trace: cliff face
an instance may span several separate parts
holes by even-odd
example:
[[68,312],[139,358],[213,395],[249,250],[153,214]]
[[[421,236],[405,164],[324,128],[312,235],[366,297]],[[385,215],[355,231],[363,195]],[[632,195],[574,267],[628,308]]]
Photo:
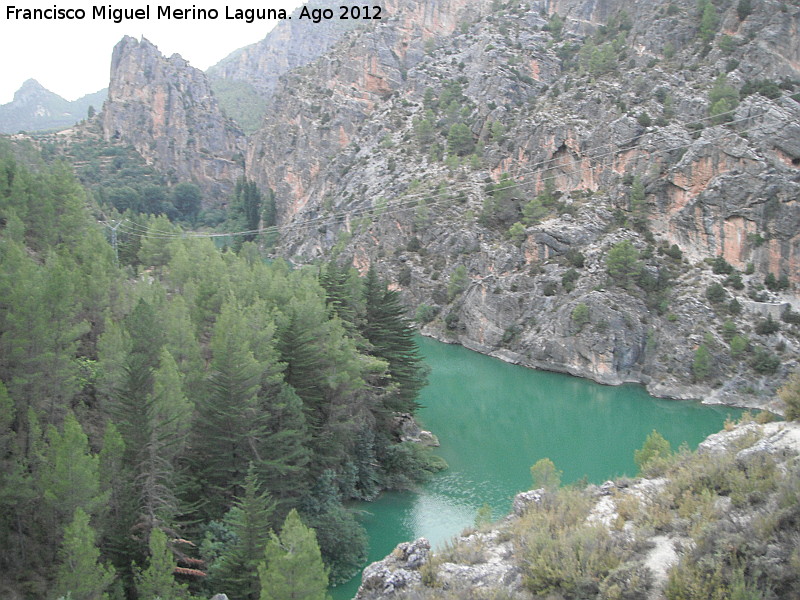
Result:
[[[283,230],[279,252],[300,262],[336,254],[360,268],[375,262],[412,307],[424,306],[424,332],[526,365],[563,371],[609,383],[642,381],[654,394],[768,406],[776,384],[796,363],[800,345],[791,324],[778,333],[760,334],[753,327],[761,316],[800,305],[793,289],[763,290],[766,275],[800,284],[800,170],[797,35],[800,8],[754,3],[752,12],[740,16],[733,4],[710,8],[704,20],[695,2],[587,2],[572,0],[505,7],[477,2],[403,2],[386,6],[391,19],[377,27],[351,32],[324,57],[284,77],[272,97],[271,120],[252,140],[247,156],[248,174],[276,191]],[[625,239],[636,249],[633,279],[609,278],[608,253]],[[720,256],[740,272],[741,282],[713,270],[705,260]],[[744,354],[730,349],[731,329],[750,344]],[[708,301],[706,289],[724,283],[723,300]],[[698,351],[711,353],[709,369],[695,364]],[[781,366],[755,364],[769,354]]]
[[[204,76],[176,56],[165,60],[151,44],[126,38],[114,52],[110,97],[104,113],[105,135],[130,140],[147,159],[178,179],[194,179],[219,198],[242,170],[236,158],[245,151],[247,176],[275,191],[282,230],[276,253],[301,263],[335,256],[363,270],[374,263],[420,317],[422,332],[524,365],[567,372],[606,383],[641,382],[654,394],[772,408],[773,391],[800,357],[796,311],[800,311],[800,64],[798,60],[800,8],[788,3],[751,3],[750,9],[689,1],[545,0],[510,6],[482,0],[390,0],[383,4],[383,18],[346,31],[330,24],[297,30],[295,20],[284,22],[261,44],[224,63],[226,77],[246,79],[270,94],[264,126],[244,144],[242,135],[221,116]],[[779,331],[758,324],[769,314],[779,321]],[[627,263],[612,265],[624,249]]]
[[232,189],[234,180],[243,173],[244,134],[220,110],[204,74],[179,56],[164,57],[153,44],[144,39],[139,41],[127,36],[118,43],[113,52],[108,99],[103,111],[103,127],[105,140],[122,139],[133,145],[146,160],[168,174],[172,181],[194,181],[204,190],[206,202],[223,196]]
[[[296,9],[289,19],[281,21],[272,29],[262,41],[240,49],[232,53],[207,71],[209,78],[244,82],[249,85],[265,98],[270,98],[276,87],[279,77],[291,70],[305,65],[315,60],[330,50],[346,32],[354,28],[359,22],[351,20],[341,20],[337,18],[316,23],[308,19],[299,20],[300,9]],[[327,2],[310,2],[306,5],[311,9],[316,8],[338,8],[338,4]]]
[[425,43],[451,34],[468,9],[482,11],[481,4],[464,0],[446,0],[442,2],[407,1],[387,2],[383,5],[387,23],[347,34],[336,48],[306,68],[287,74],[272,99],[269,111],[272,116],[251,140],[247,157],[248,172],[263,185],[273,187],[284,200],[283,217],[291,216],[301,209],[313,198],[320,200],[330,191],[336,195],[341,182],[339,164],[349,162],[352,147],[360,141],[375,142],[373,137],[389,125],[376,123],[378,109],[385,112],[389,98],[407,88],[407,75],[425,56]]

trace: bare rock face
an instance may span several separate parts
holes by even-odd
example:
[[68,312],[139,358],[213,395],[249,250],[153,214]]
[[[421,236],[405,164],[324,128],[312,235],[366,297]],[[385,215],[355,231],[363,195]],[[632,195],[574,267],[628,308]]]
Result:
[[[750,332],[767,304],[800,307],[800,203],[800,113],[797,52],[800,9],[784,4],[783,13],[754,2],[752,14],[741,20],[734,4],[715,7],[717,24],[711,40],[703,43],[693,1],[558,0],[508,8],[476,0],[405,1],[386,3],[387,21],[346,33],[324,56],[282,77],[271,100],[269,122],[252,138],[247,157],[248,174],[275,191],[283,232],[278,253],[298,262],[322,259],[333,251],[361,270],[374,263],[411,308],[424,307],[423,333],[522,365],[565,372],[610,384],[638,381],[657,395],[771,408],[769,397],[800,357],[800,345],[792,335],[762,339]],[[727,319],[754,344],[784,353],[775,372],[765,375],[750,368],[751,356],[732,356],[720,330]],[[628,241],[641,257],[640,279],[623,284],[609,279],[606,259],[613,246]],[[718,80],[731,87],[737,100],[721,119],[712,115],[712,91]],[[709,285],[726,283],[725,301],[748,307],[740,314],[729,314],[704,296]],[[733,287],[705,261],[720,256],[742,273],[744,287]],[[793,288],[777,295],[758,291],[768,273],[787,278]],[[697,378],[692,361],[701,344],[713,354],[711,373]],[[632,227],[632,181],[643,184],[642,226]],[[551,206],[535,219],[524,213],[531,201],[549,190]],[[512,184],[499,210],[490,187],[505,178]],[[775,83],[770,93],[748,93],[746,84],[765,80]],[[452,125],[463,126],[469,139],[458,148]],[[678,259],[663,253],[674,244]]]
[[374,598],[389,598],[397,593],[402,592],[422,582],[422,576],[419,570],[427,561],[430,551],[430,544],[426,538],[420,538],[412,542],[406,542],[399,544],[391,554],[381,561],[373,563],[366,568],[362,575],[362,583],[356,596],[356,600],[370,600]]
[[[271,97],[281,76],[291,70],[308,64],[323,55],[335,45],[343,35],[355,27],[359,22],[351,19],[346,20],[338,19],[322,20],[316,23],[309,19],[299,19],[301,9],[298,8],[288,19],[279,22],[261,41],[237,50],[208,70],[207,74],[211,78],[246,82],[265,98]],[[309,10],[317,8],[328,8],[335,10],[338,18],[340,3],[324,2],[307,2]]]
[[487,3],[483,0],[448,0],[432,2],[421,0],[388,1],[384,5],[385,18],[376,26],[344,36],[333,50],[303,70],[289,73],[282,79],[271,100],[270,111],[272,117],[251,141],[247,157],[248,172],[264,187],[271,187],[283,201],[281,217],[285,218],[297,213],[310,203],[309,210],[317,212],[320,199],[336,188],[339,171],[334,156],[347,157],[350,153],[348,147],[358,138],[363,127],[390,98],[404,88],[407,73],[424,58],[426,41],[451,34],[470,11],[481,11]]
[[130,143],[148,162],[168,174],[172,182],[193,181],[203,189],[206,203],[221,197],[231,190],[237,177],[243,173],[244,134],[221,113],[205,75],[178,55],[166,58],[146,38],[139,41],[126,35],[114,48],[108,97],[103,112],[103,126],[105,139],[121,139]]

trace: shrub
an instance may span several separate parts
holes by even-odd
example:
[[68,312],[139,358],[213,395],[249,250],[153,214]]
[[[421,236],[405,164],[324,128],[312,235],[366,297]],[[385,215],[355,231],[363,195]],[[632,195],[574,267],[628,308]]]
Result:
[[669,248],[664,248],[664,254],[678,261],[682,260],[682,252],[680,248],[676,244],[672,244]]
[[747,351],[749,345],[749,341],[747,338],[740,335],[735,335],[730,341],[730,351],[732,358],[736,359],[740,357],[743,353]]
[[640,473],[649,473],[656,469],[662,469],[672,455],[672,451],[670,443],[657,431],[653,430],[646,439],[641,449],[634,451],[634,461],[639,469]]
[[752,7],[751,0],[739,0],[737,7],[737,14],[738,18],[742,21],[746,19],[752,12]]
[[571,249],[567,251],[565,256],[571,265],[576,268],[583,268],[585,264],[585,256],[579,251],[575,249]]
[[447,294],[448,302],[452,301],[457,296],[465,290],[468,284],[468,279],[465,265],[458,265],[451,275],[450,278],[447,289]]
[[786,420],[800,420],[800,370],[794,372],[777,393],[786,406],[785,413]]
[[768,315],[767,319],[759,320],[756,324],[755,328],[755,332],[759,335],[769,335],[778,332],[780,329],[780,324],[773,319],[771,315]]
[[425,324],[433,320],[438,312],[438,308],[425,304],[421,304],[417,309],[415,316],[416,321],[421,324]]
[[542,458],[533,465],[530,469],[534,487],[536,489],[543,488],[547,490],[553,490],[559,488],[561,481],[562,471],[557,470],[551,459],[547,458]]
[[562,276],[562,285],[567,292],[570,292],[574,290],[576,282],[580,276],[578,272],[573,268],[565,272]]
[[788,304],[782,312],[781,316],[781,320],[786,323],[796,325],[800,325],[800,313],[794,312]]
[[719,304],[725,301],[727,294],[724,288],[721,284],[717,283],[713,283],[706,288],[705,294],[707,299],[714,304]]
[[723,323],[722,330],[722,336],[724,340],[730,342],[737,333],[737,329],[735,324],[732,320],[727,320]]
[[712,265],[712,272],[716,274],[729,274],[733,272],[733,267],[722,256],[718,256],[713,260]]
[[695,381],[700,381],[706,379],[709,375],[711,371],[711,365],[712,357],[705,344],[701,344],[695,351],[692,366],[692,371]]
[[525,227],[521,222],[517,221],[510,227],[508,231],[508,235],[511,240],[514,244],[519,246],[524,242],[527,237]]
[[571,314],[571,318],[577,329],[579,330],[590,321],[589,307],[584,303],[579,303],[574,308]]
[[725,281],[725,285],[734,288],[732,289],[740,290],[744,289],[744,285],[742,281],[741,275],[737,272],[733,272],[727,277]]
[[750,364],[755,371],[760,374],[774,374],[779,367],[781,362],[779,357],[764,348],[758,348],[755,352]]

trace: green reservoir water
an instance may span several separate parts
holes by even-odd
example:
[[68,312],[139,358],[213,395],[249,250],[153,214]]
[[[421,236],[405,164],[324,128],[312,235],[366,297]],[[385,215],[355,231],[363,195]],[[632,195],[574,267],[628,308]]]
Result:
[[[435,548],[473,523],[478,508],[488,502],[496,519],[508,514],[514,494],[531,488],[530,466],[542,457],[549,457],[563,473],[564,484],[584,478],[594,484],[619,476],[637,474],[632,454],[655,428],[676,448],[685,441],[693,448],[708,435],[721,429],[727,416],[738,418],[742,411],[733,408],[704,406],[697,403],[652,398],[641,386],[611,387],[564,375],[526,369],[455,346],[418,337],[420,349],[431,370],[429,384],[421,393],[419,421],[438,436],[442,446],[436,451],[450,466],[417,491],[386,493],[373,503],[358,503],[370,540],[370,561],[383,559],[399,542],[427,536]],[[331,590],[334,600],[346,600],[355,596],[361,576]]]

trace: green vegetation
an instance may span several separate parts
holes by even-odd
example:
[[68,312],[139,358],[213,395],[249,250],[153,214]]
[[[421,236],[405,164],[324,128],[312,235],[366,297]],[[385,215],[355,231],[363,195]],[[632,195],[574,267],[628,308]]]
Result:
[[[253,242],[242,242],[239,252],[218,250],[209,239],[187,237],[165,217],[130,216],[136,226],[118,238],[119,261],[87,207],[87,196],[64,165],[23,167],[4,146],[0,151],[0,343],[0,567],[6,585],[28,597],[100,598],[104,595],[176,598],[209,592],[208,585],[222,583],[243,598],[258,597],[257,566],[262,562],[269,535],[295,510],[317,533],[318,552],[335,581],[347,577],[366,558],[364,532],[344,503],[349,498],[373,498],[382,488],[411,486],[442,466],[425,449],[395,439],[393,416],[398,411],[413,413],[425,376],[408,321],[396,295],[371,271],[365,279],[344,265],[292,270],[282,260],[266,264]],[[244,180],[240,182],[242,215],[255,220],[259,194]],[[191,188],[178,186],[184,217],[196,215],[196,196]]]
[[653,430],[646,439],[641,449],[634,451],[634,461],[638,468],[640,473],[645,474],[657,471],[663,468],[672,455],[672,451],[670,443],[657,431]]
[[785,414],[787,420],[800,420],[800,370],[794,372],[779,391],[778,394],[780,398],[784,403],[786,407]]
[[736,8],[737,12],[738,18],[743,21],[751,14],[753,10],[751,0],[739,0]]
[[227,116],[233,119],[241,128],[247,134],[255,133],[261,126],[267,111],[267,102],[261,94],[248,82],[224,78],[212,77],[209,82],[220,106]]
[[584,303],[579,303],[572,309],[571,318],[573,323],[579,332],[585,325],[590,322],[590,313],[588,305]]
[[616,283],[622,287],[628,288],[632,286],[636,277],[641,273],[642,268],[639,251],[633,245],[629,240],[624,240],[613,245],[610,249],[605,260],[608,273]]
[[705,344],[701,344],[695,351],[692,364],[692,373],[695,381],[701,381],[707,379],[711,373],[712,367],[712,357],[710,352]]
[[558,488],[561,484],[562,471],[558,470],[553,462],[548,458],[542,458],[531,467],[531,472],[534,488],[541,488],[547,490],[553,490]]
[[[709,114],[714,124],[721,124],[733,120],[733,116],[732,111],[739,105],[739,94],[736,89],[728,83],[725,74],[720,74],[716,79],[709,93]],[[709,1],[709,5],[713,11],[713,6]]]
[[297,512],[293,509],[286,517],[279,537],[273,534],[265,547],[265,562],[259,568],[259,576],[261,583],[260,600],[283,600],[293,598],[308,600],[327,600],[328,573],[324,567],[315,536],[314,531],[303,524]]
[[450,278],[447,288],[447,297],[449,303],[453,300],[465,290],[469,282],[465,265],[458,265],[454,270],[450,277]]

